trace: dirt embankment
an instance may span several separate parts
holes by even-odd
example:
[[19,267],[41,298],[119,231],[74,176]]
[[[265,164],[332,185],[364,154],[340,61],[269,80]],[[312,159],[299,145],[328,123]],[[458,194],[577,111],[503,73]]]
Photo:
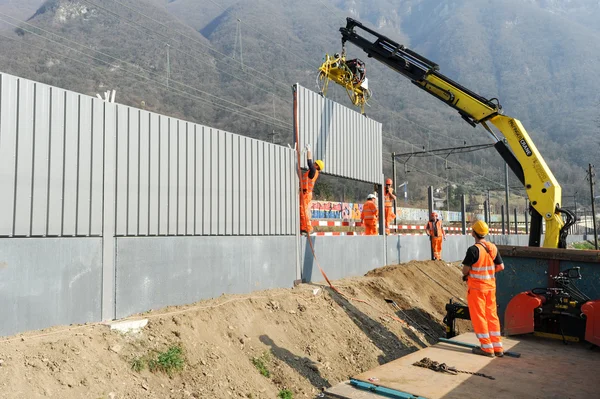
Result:
[[[56,328],[0,339],[0,397],[5,398],[176,398],[314,398],[321,390],[356,374],[397,358],[431,343],[445,332],[442,323],[444,307],[450,297],[465,297],[465,287],[460,280],[460,271],[456,265],[429,261],[376,269],[363,277],[340,280],[333,283],[349,300],[324,286],[304,284],[292,289],[277,289],[241,296],[225,296],[188,306],[172,307],[142,315],[150,322],[138,335],[123,335],[101,325]],[[384,298],[394,300],[402,310],[394,309]],[[170,376],[161,369],[172,370]]]

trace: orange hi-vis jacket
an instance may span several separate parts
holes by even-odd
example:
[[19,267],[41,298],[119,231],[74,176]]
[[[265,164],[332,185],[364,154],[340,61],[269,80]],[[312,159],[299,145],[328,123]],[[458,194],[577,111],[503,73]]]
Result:
[[434,235],[435,232],[433,224],[431,221],[428,222],[426,227],[426,231],[427,235],[434,237],[441,237],[445,234],[443,232],[442,221],[438,219],[435,223],[436,225],[437,231],[437,235]]
[[314,192],[313,191],[314,185],[319,175],[319,170],[316,170],[313,179],[309,178],[309,176],[310,170],[304,173],[302,177],[301,185],[302,189],[302,192],[306,194]]
[[393,206],[393,197],[388,193],[387,192],[384,196],[385,202],[385,207],[388,208],[392,208]]
[[484,242],[474,244],[479,248],[479,258],[471,267],[468,278],[468,288],[481,291],[492,290],[496,288],[495,277],[496,266],[494,263],[494,259],[496,258],[498,251],[497,247],[493,243],[485,242]]
[[378,210],[376,205],[374,201],[368,200],[363,206],[362,215],[361,213],[361,218],[366,225],[375,225],[378,217]]

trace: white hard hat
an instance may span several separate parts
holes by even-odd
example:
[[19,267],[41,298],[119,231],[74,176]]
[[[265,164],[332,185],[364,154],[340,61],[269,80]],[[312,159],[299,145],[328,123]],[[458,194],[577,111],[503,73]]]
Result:
[[372,193],[368,195],[367,198],[367,199],[371,199],[378,198]]

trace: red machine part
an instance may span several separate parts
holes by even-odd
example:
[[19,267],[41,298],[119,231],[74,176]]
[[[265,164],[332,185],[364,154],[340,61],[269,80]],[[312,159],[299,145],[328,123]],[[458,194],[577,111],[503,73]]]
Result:
[[581,310],[586,316],[586,323],[585,340],[596,345],[600,346],[600,300],[594,300],[587,302],[581,306]]
[[[534,310],[542,305],[547,300],[543,296],[534,294],[529,291],[518,294],[508,303],[505,313],[504,324],[504,331],[505,335],[516,335],[534,332]],[[598,331],[600,332],[600,326]]]

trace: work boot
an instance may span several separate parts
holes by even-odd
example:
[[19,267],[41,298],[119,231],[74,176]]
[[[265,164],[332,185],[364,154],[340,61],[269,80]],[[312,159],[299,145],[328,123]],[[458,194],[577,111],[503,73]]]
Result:
[[501,350],[499,351],[495,351],[494,353],[495,357],[502,357],[504,356],[504,352]]
[[493,358],[494,357],[494,353],[492,352],[488,352],[484,351],[481,347],[476,347],[472,349],[472,353],[484,356]]

